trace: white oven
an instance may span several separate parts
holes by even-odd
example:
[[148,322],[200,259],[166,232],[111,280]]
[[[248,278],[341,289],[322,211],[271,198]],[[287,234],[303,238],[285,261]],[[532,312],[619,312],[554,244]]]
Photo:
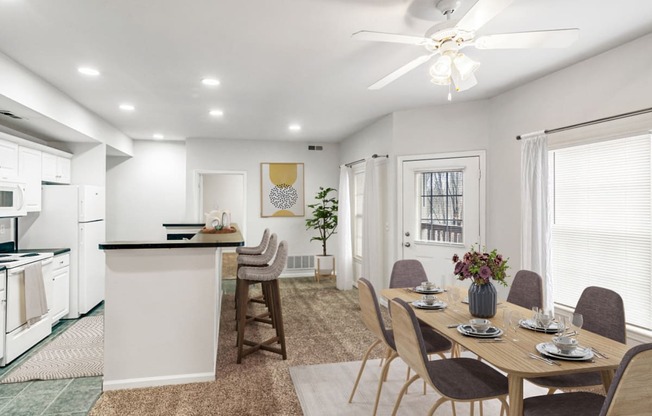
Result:
[[10,217],[25,216],[27,213],[25,201],[25,183],[8,181],[0,181],[0,217]]
[[4,347],[0,364],[3,367],[28,350],[51,333],[51,321],[48,313],[28,323],[26,318],[25,285],[25,266],[38,261],[41,264],[46,298],[50,307],[52,296],[52,253],[22,253],[20,254],[0,254],[0,263],[6,267],[5,295],[7,299],[2,303],[3,309],[0,315],[4,315],[4,330],[0,336],[4,336]]

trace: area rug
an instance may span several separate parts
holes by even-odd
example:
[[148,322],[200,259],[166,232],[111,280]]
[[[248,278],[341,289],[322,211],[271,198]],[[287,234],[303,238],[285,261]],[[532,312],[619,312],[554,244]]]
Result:
[[0,383],[9,383],[24,382],[32,380],[47,380],[99,376],[103,375],[103,315],[83,317],[37,352],[24,363],[8,374]]
[[[308,416],[335,415],[367,416],[372,414],[381,370],[379,359],[368,361],[352,403],[347,403],[360,366],[361,361],[291,367],[290,372],[304,415]],[[423,382],[416,380],[402,400],[397,414],[404,416],[428,414],[431,407],[441,396],[429,387],[425,390],[427,395],[423,395]],[[388,379],[383,385],[377,415],[391,415],[397,396],[405,381],[407,368],[403,361],[396,359],[391,363]],[[484,415],[500,415],[500,401],[490,400],[483,403]],[[548,390],[536,386],[526,381],[524,385],[524,397],[546,394]],[[436,416],[453,416],[451,403],[445,403],[437,409]],[[457,415],[468,415],[470,411],[470,403],[457,403],[456,407]],[[463,353],[464,356],[475,357],[472,353]],[[475,411],[479,411],[479,406],[476,402]]]

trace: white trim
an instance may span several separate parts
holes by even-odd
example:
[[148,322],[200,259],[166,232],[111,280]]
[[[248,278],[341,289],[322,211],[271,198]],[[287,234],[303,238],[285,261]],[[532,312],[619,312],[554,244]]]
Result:
[[408,162],[436,159],[448,159],[474,157],[478,157],[480,166],[479,202],[480,228],[480,246],[484,246],[486,243],[486,150],[469,151],[448,153],[414,155],[397,156],[397,194],[396,241],[394,257],[397,259],[402,259],[402,251],[403,213],[403,202],[404,198],[403,185],[403,163]]
[[190,383],[215,381],[216,378],[215,373],[198,373],[194,374],[186,374],[174,376],[166,376],[128,379],[109,381],[103,381],[103,391],[139,388],[159,386],[185,384]]

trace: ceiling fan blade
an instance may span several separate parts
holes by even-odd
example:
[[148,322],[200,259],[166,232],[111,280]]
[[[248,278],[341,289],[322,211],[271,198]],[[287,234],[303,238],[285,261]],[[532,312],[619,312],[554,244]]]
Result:
[[483,36],[476,39],[475,43],[475,47],[479,49],[510,49],[533,48],[561,48],[568,47],[579,38],[579,29],[563,29],[559,30],[554,30],[499,34]]
[[375,83],[368,87],[369,90],[376,90],[382,88],[410,71],[427,62],[435,54],[431,54],[427,55],[423,55],[413,60],[384,77]]
[[460,20],[455,27],[468,31],[476,31],[497,15],[513,2],[515,0],[478,0],[464,16]]
[[357,40],[372,41],[383,42],[398,43],[416,45],[424,45],[432,40],[421,36],[414,36],[368,31],[358,31],[360,32],[353,33],[351,37]]

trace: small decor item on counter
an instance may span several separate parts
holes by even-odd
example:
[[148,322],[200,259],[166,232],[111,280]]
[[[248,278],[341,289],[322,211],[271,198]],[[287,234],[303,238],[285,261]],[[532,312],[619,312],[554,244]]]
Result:
[[460,281],[468,278],[473,280],[468,292],[469,306],[470,315],[480,318],[491,318],[496,314],[497,292],[491,280],[497,281],[502,285],[507,286],[506,280],[507,260],[502,255],[497,253],[495,249],[490,252],[479,252],[472,246],[469,252],[465,253],[462,260],[456,253],[451,260],[455,263],[454,273]]
[[205,225],[201,232],[204,233],[232,233],[236,231],[235,228],[231,228],[231,215],[230,211],[226,210],[214,210],[209,213],[205,213]]

